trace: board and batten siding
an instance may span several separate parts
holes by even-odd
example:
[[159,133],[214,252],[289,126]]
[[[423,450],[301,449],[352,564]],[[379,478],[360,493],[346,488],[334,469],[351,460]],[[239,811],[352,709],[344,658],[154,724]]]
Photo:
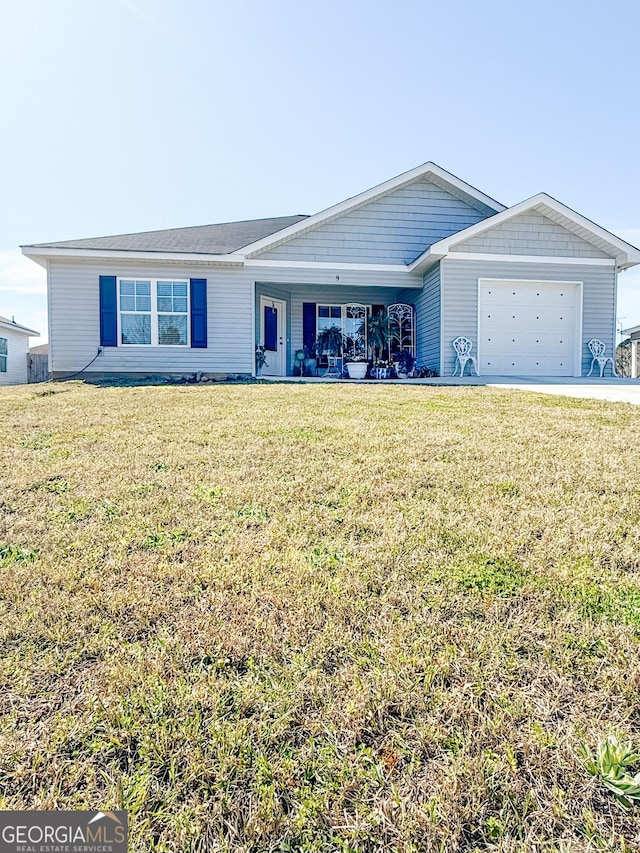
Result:
[[515,217],[490,229],[482,234],[455,245],[454,252],[501,254],[510,254],[571,257],[604,258],[608,257],[604,252],[588,243],[580,237],[542,214],[533,211]]
[[7,372],[0,372],[0,385],[7,385],[26,384],[28,380],[28,365],[27,356],[29,348],[29,339],[27,335],[13,331],[6,327],[0,326],[0,337],[7,339]]
[[478,339],[478,283],[480,279],[583,282],[582,362],[582,375],[588,372],[591,358],[586,342],[595,337],[603,341],[607,348],[607,354],[614,354],[615,280],[615,266],[603,265],[554,263],[485,261],[448,257],[441,262],[442,309],[442,375],[453,375],[455,355],[452,345],[453,339],[460,335],[468,337],[473,343],[472,354],[477,355]]
[[80,371],[96,356],[100,342],[99,313],[99,275],[135,278],[207,279],[207,303],[208,347],[202,349],[186,347],[164,346],[155,347],[131,346],[106,347],[86,372],[91,373],[191,373],[199,371],[206,373],[251,373],[253,368],[252,277],[246,270],[231,268],[209,268],[200,264],[145,264],[128,261],[89,261],[83,260],[51,260],[49,267],[50,353],[52,374],[57,375]]
[[433,243],[462,230],[484,219],[487,215],[429,180],[420,179],[363,206],[258,255],[255,259],[324,262],[394,264],[410,263]]

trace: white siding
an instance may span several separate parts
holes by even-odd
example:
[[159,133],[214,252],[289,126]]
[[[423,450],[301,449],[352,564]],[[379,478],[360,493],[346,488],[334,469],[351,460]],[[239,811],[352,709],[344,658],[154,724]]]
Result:
[[452,375],[455,357],[451,341],[460,334],[471,339],[474,346],[472,354],[477,354],[478,308],[478,280],[483,278],[511,280],[515,279],[535,281],[580,281],[583,285],[582,373],[586,373],[589,369],[590,357],[587,345],[589,339],[597,337],[607,345],[607,354],[613,355],[614,338],[615,284],[615,271],[613,266],[570,264],[486,261],[445,258],[441,263],[443,375]]
[[0,337],[7,339],[8,356],[7,359],[7,372],[0,372],[0,385],[5,385],[26,384],[28,375],[27,356],[29,345],[29,339],[27,335],[13,331],[4,327],[0,327]]
[[485,214],[430,181],[422,179],[389,194],[259,255],[259,259],[268,259],[389,264],[400,264],[412,261],[434,242],[466,228],[485,218]]
[[517,216],[481,234],[453,247],[455,252],[467,252],[495,254],[513,254],[570,257],[604,258],[608,257],[604,252],[588,243],[578,236],[540,213],[531,212]]

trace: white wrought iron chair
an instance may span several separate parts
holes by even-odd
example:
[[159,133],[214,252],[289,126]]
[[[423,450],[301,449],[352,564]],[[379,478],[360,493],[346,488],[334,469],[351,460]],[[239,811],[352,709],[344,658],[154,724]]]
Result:
[[324,378],[342,378],[342,365],[341,363],[342,359],[338,356],[333,355],[326,353],[328,367],[324,374]]
[[595,364],[598,364],[600,371],[600,378],[603,378],[604,372],[607,362],[611,362],[612,375],[617,376],[615,361],[615,357],[605,356],[606,344],[598,339],[592,339],[587,343],[592,356],[590,371],[586,376],[591,376]]
[[452,341],[452,345],[456,353],[456,361],[452,375],[455,376],[459,366],[460,368],[460,376],[463,376],[467,362],[471,362],[477,377],[478,373],[477,358],[471,355],[471,351],[473,345],[471,340],[465,337],[460,336]]

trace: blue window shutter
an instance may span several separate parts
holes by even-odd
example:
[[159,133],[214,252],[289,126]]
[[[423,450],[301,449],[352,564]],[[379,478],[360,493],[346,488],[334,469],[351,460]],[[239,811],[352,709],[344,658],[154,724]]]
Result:
[[99,276],[99,283],[100,327],[100,346],[117,346],[117,284],[115,276]]
[[191,315],[190,319],[191,327],[191,348],[206,348],[208,344],[207,341],[207,279],[190,279],[190,303]]
[[310,353],[315,351],[316,327],[316,303],[304,302],[303,305],[303,345]]

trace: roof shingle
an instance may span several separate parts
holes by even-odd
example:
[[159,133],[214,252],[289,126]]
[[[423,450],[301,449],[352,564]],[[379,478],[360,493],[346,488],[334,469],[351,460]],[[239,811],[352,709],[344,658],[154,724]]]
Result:
[[220,255],[236,251],[260,239],[266,237],[308,218],[305,214],[292,216],[234,222],[101,237],[55,242],[32,244],[25,248],[99,249],[124,251],[198,253]]

